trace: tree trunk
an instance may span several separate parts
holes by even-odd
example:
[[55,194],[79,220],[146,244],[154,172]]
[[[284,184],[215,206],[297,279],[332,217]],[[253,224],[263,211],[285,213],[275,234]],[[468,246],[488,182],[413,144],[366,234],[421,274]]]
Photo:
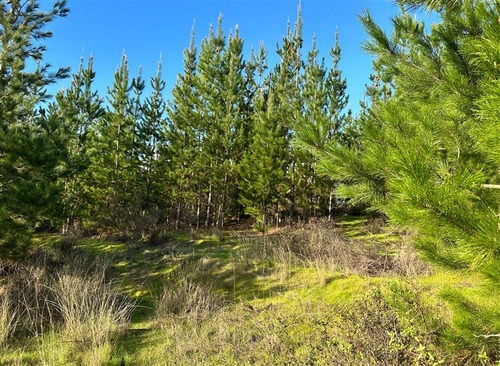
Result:
[[200,223],[201,203],[201,199],[199,195],[198,196],[197,201],[197,205],[196,222],[196,228],[198,231]]
[[212,201],[212,186],[210,185],[209,189],[209,193],[208,198],[206,216],[205,225],[206,229],[208,229],[210,225],[210,217]]
[[267,210],[265,206],[264,205],[262,216],[262,221],[263,235],[266,236],[267,234],[267,225],[266,220],[267,222],[266,212]]
[[332,215],[332,209],[333,195],[333,191],[330,192],[329,200],[328,217],[328,221],[331,221]]
[[180,221],[181,207],[181,201],[179,201],[177,205],[176,219],[175,224],[175,229],[178,230],[179,228]]
[[276,204],[276,229],[280,228],[279,227],[280,216],[279,205],[279,197]]

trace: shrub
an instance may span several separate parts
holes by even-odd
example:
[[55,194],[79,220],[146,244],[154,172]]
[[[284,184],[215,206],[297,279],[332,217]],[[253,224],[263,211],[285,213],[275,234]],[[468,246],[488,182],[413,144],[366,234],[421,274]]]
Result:
[[433,310],[424,304],[419,290],[407,288],[403,286],[395,285],[390,293],[390,297],[405,295],[404,306],[397,307],[394,303],[386,299],[380,289],[376,289],[362,299],[357,301],[353,304],[339,308],[338,315],[340,320],[334,336],[337,340],[337,358],[348,364],[363,364],[394,365],[407,364],[420,365],[439,364],[438,360],[443,358],[436,347],[437,337],[442,327]]

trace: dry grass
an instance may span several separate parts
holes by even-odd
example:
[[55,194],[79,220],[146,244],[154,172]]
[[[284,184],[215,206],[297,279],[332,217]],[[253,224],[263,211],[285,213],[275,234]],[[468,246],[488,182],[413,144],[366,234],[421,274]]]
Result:
[[[388,243],[355,239],[346,237],[335,227],[334,223],[324,220],[319,220],[316,224],[286,229],[272,235],[255,237],[251,236],[239,240],[250,243],[251,247],[249,254],[253,259],[276,262],[280,265],[281,275],[285,281],[288,278],[294,266],[303,266],[314,268],[318,278],[318,282],[322,285],[326,284],[329,272],[340,271],[350,274],[358,274],[371,276],[392,275],[410,276],[429,273],[429,269],[419,258],[413,246],[409,237],[403,237],[400,243]],[[375,219],[370,225],[378,227],[384,223]],[[378,233],[378,229],[371,228]]]
[[161,322],[172,317],[179,319],[191,319],[202,320],[215,313],[224,306],[224,300],[219,296],[215,295],[210,285],[199,284],[192,280],[186,278],[172,286],[166,287],[162,296],[157,305],[157,320]]
[[18,321],[16,311],[14,306],[10,302],[9,296],[5,293],[1,293],[0,296],[0,346],[5,345],[9,339],[14,333],[16,329]]
[[[417,310],[424,306],[418,294],[410,290],[411,306],[390,304],[390,297],[400,295],[400,289],[391,290],[387,296],[377,289],[353,303],[331,305],[319,302],[312,303],[305,301],[295,304],[262,305],[257,307],[241,304],[221,309],[200,323],[192,318],[170,318],[163,328],[163,353],[150,360],[151,364],[205,364],[209,365],[228,364],[250,364],[254,365],[287,364],[355,365],[359,364],[378,365],[390,365],[403,364],[426,365],[439,360],[440,355],[435,348],[436,323],[427,315],[429,321],[421,326],[410,324],[397,311],[417,317]],[[425,314],[434,314],[427,309]]]
[[8,315],[17,326],[12,331],[16,330],[22,335],[35,335],[42,332],[54,322],[55,313],[52,305],[53,301],[52,293],[49,288],[51,280],[49,275],[41,268],[28,266],[20,268],[18,272],[7,277],[3,287],[3,304]]
[[374,217],[369,217],[366,222],[363,223],[362,228],[363,231],[373,234],[378,234],[382,233],[387,224],[385,218],[377,216],[372,216]]
[[[86,357],[95,361],[107,352],[101,351],[109,348],[113,335],[128,326],[134,304],[120,294],[119,284],[110,279],[109,272],[102,262],[83,255],[69,244],[63,243],[58,251],[45,253],[39,251],[31,254],[31,265],[18,265],[16,269],[3,278],[0,287],[0,345],[7,346],[11,337],[31,344],[35,338],[39,363],[48,365],[65,364]],[[101,364],[93,362],[88,363],[83,364]]]
[[402,236],[402,241],[398,244],[395,256],[392,259],[394,264],[393,269],[396,274],[407,277],[412,277],[423,274],[426,275],[430,275],[432,271],[430,267],[425,262],[421,260],[413,244],[411,237],[406,236]]
[[58,273],[52,289],[54,296],[54,304],[62,321],[62,330],[69,341],[87,343],[95,347],[100,346],[110,341],[111,335],[127,326],[133,306],[132,302],[121,296],[116,283],[106,280],[104,273],[95,273],[86,277],[79,276],[69,272]]

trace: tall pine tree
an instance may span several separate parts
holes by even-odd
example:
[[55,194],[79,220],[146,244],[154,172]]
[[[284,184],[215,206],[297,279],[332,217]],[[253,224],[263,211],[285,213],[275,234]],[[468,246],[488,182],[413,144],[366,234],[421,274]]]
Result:
[[51,37],[52,33],[44,28],[55,18],[67,16],[68,12],[65,1],[57,1],[49,12],[40,10],[38,1],[32,0],[27,2],[13,1],[0,1],[0,186],[0,236],[5,242],[16,243],[18,234],[29,232],[36,226],[60,217],[59,188],[56,183],[59,177],[67,173],[67,132],[61,119],[53,115],[48,115],[39,105],[50,97],[45,90],[47,86],[68,75],[68,69],[60,69],[52,72],[49,65],[42,62],[45,49],[43,42]]

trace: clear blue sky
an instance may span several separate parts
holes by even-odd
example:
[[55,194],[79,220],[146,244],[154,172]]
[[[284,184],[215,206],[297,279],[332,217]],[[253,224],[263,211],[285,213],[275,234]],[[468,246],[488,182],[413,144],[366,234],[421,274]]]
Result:
[[[294,23],[298,0],[69,0],[70,13],[67,18],[59,19],[50,25],[55,37],[48,42],[47,61],[56,66],[70,66],[73,71],[77,69],[82,52],[86,59],[93,52],[96,74],[96,86],[103,95],[113,80],[113,73],[119,62],[122,51],[126,51],[132,76],[136,75],[138,68],[142,63],[144,78],[154,75],[160,53],[163,53],[163,76],[167,84],[165,95],[168,99],[178,73],[182,71],[183,50],[188,46],[192,24],[196,18],[196,45],[207,35],[211,23],[216,24],[219,13],[224,15],[223,25],[226,33],[238,23],[241,37],[245,39],[245,54],[249,55],[251,46],[257,48],[261,40],[269,51],[268,66],[274,65],[277,60],[275,52],[277,43],[285,33],[288,18]],[[390,29],[390,17],[399,11],[390,0],[302,0],[304,27],[304,55],[309,50],[314,32],[319,50],[326,56],[334,41],[335,30],[338,26],[343,56],[341,67],[348,82],[348,91],[350,95],[350,109],[358,110],[358,101],[363,97],[365,84],[369,82],[371,70],[371,58],[360,49],[366,37],[356,15],[365,9],[369,9],[377,22],[385,28]],[[57,84],[57,89],[69,84],[69,79]],[[42,7],[50,6],[51,0],[41,0]]]

